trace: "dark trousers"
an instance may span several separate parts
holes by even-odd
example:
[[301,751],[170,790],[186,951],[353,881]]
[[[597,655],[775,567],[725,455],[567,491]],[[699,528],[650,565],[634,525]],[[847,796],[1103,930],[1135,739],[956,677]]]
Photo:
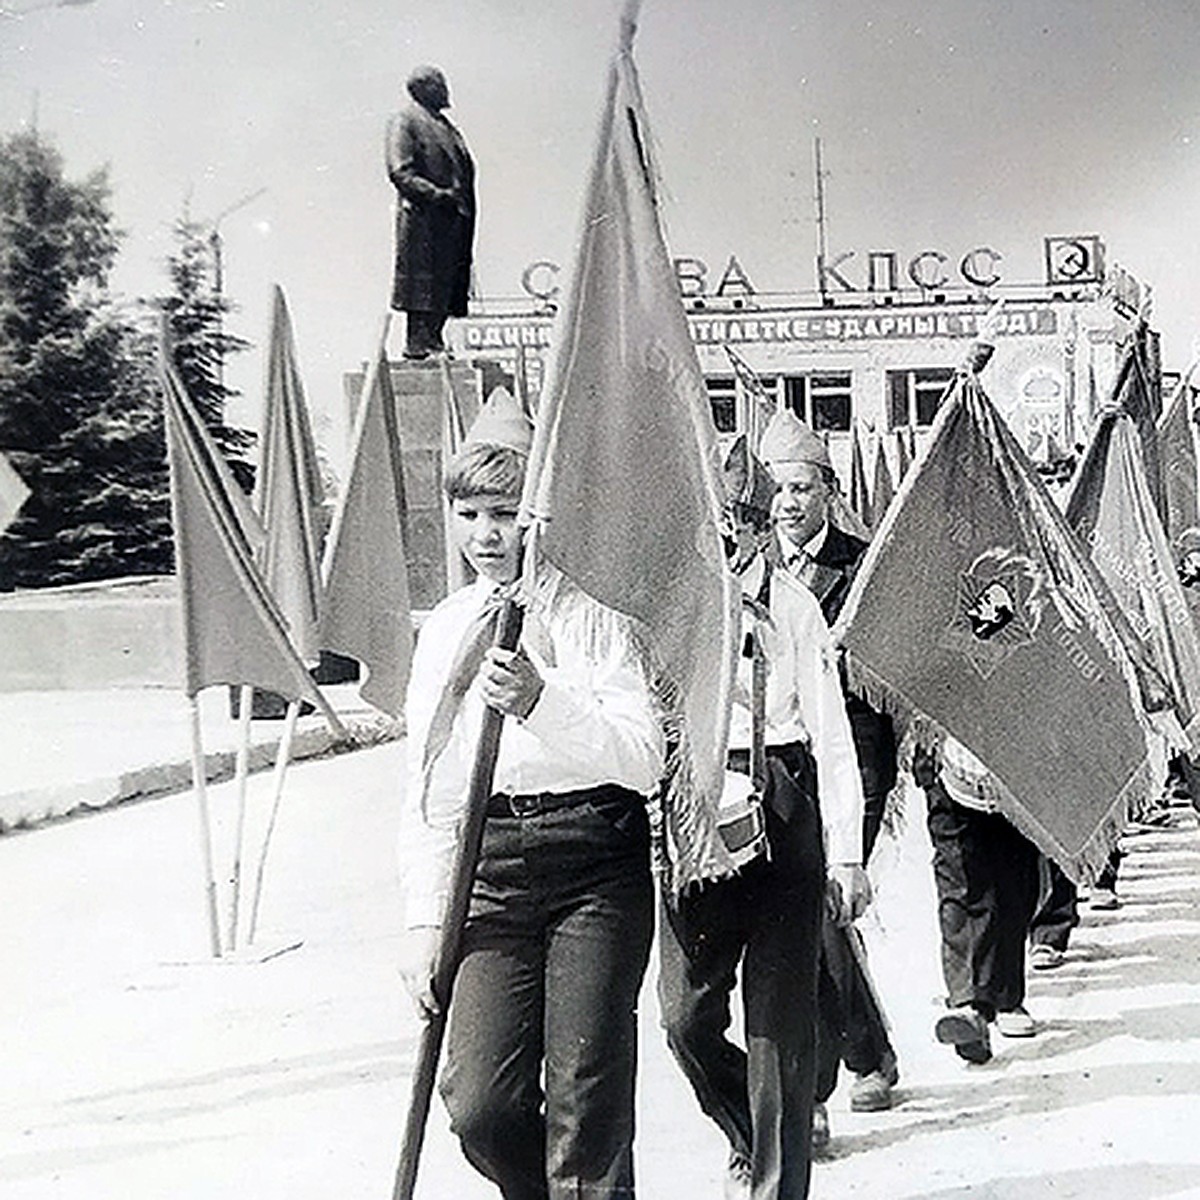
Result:
[[442,1093],[467,1159],[498,1186],[506,1200],[607,1200],[634,1196],[632,1152],[638,997],[653,934],[653,886],[649,868],[649,829],[643,800],[620,788],[608,788],[594,801],[532,817],[489,817],[465,935],[463,961],[454,988]]
[[[771,860],[757,859],[736,876],[665,903],[661,931],[660,1003],[668,1044],[692,1086],[702,1109],[722,1128],[734,1151],[751,1160],[754,1200],[797,1200],[808,1195],[812,1109],[815,1078],[815,1010],[819,934],[825,894],[825,863],[812,759],[806,754],[788,770],[777,757],[768,757],[769,784],[765,815]],[[746,1053],[729,1041],[730,1000],[741,962]]]
[[1062,953],[1067,949],[1071,932],[1079,923],[1077,888],[1053,861],[1044,855],[1040,855],[1038,863],[1039,886],[1036,906],[1030,922],[1029,937],[1032,945],[1048,945]]
[[1010,1011],[1023,1003],[1025,992],[1025,939],[1037,897],[1039,851],[1001,815],[974,810],[952,801],[937,775],[926,786],[928,829],[931,837],[941,939],[943,973],[951,1006],[973,1005],[990,1021],[997,1011]]
[[[818,998],[817,1044],[818,1050],[816,1099],[824,1104],[836,1088],[840,1061],[844,1061],[852,1072],[861,1076],[881,1069],[887,1060],[895,1060],[884,1017],[858,960],[851,951],[846,932],[826,919],[823,926]],[[886,795],[875,794],[865,797],[863,836],[863,860],[868,862],[880,829]]]
[[408,310],[406,317],[406,357],[421,358],[444,349],[442,331],[448,314],[419,310]]

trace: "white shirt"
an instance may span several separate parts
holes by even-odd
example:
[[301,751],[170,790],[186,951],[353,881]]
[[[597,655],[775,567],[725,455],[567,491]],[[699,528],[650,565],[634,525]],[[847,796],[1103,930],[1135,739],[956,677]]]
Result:
[[980,812],[993,813],[999,811],[994,797],[994,789],[990,784],[991,777],[984,764],[959,741],[948,736],[941,746],[941,777],[943,786],[951,799],[963,806]]
[[[857,760],[839,678],[836,655],[819,603],[806,587],[781,571],[774,571],[770,587],[770,623],[760,625],[768,668],[765,701],[765,739],[767,747],[799,741],[808,744],[816,764],[820,807],[830,863],[862,863],[863,794]],[[731,718],[730,747],[747,748],[750,744],[750,659],[741,656]],[[743,593],[752,599],[760,593],[766,564],[760,554],[742,576]]]
[[798,577],[803,578],[803,573],[812,563],[824,544],[830,527],[827,519],[819,528],[815,534],[802,545],[798,545],[777,526],[776,535],[783,563],[791,575],[796,575],[796,568],[791,564],[796,555],[805,555],[800,567],[801,573]]
[[[647,797],[656,790],[664,771],[666,738],[623,618],[591,600],[551,567],[540,571],[538,592],[526,613],[521,643],[544,681],[544,690],[526,719],[507,718],[503,725],[492,791],[514,794],[574,791],[613,782]],[[431,721],[465,632],[490,600],[496,585],[482,578],[448,596],[427,616],[417,642],[406,703],[408,771],[401,825],[401,858],[408,927],[440,924],[446,901],[459,823],[463,817],[484,708],[477,680],[471,685],[454,720],[448,743],[425,778],[422,766]]]

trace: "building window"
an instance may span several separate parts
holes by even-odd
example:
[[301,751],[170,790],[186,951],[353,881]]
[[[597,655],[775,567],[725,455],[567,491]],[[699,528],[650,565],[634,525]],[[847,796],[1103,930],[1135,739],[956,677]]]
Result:
[[[741,427],[739,420],[738,390],[734,377],[710,376],[705,381],[715,426],[719,433],[729,433],[738,431]],[[776,376],[758,376],[767,397],[773,405],[778,403],[779,387],[780,381]]]
[[705,379],[714,424],[718,432],[725,433],[735,432],[737,427],[737,411],[735,382],[733,378],[710,377]]
[[906,427],[927,427],[931,424],[954,377],[954,370],[950,368],[918,368],[907,370],[887,371],[888,395],[888,429]]
[[817,431],[849,432],[852,417],[851,372],[826,372],[783,377],[785,401],[795,414]]

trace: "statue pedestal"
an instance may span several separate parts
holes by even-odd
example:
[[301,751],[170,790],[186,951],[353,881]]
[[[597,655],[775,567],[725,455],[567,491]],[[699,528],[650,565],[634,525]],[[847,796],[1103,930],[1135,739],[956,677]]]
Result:
[[[389,361],[391,381],[395,396],[407,510],[405,534],[412,608],[429,609],[447,594],[446,544],[441,483],[443,471],[442,451],[446,379],[439,359],[416,361]],[[449,363],[450,380],[466,428],[472,423],[481,403],[482,380],[480,371],[470,363],[452,359]],[[364,371],[347,374],[344,380],[352,426],[364,380]]]

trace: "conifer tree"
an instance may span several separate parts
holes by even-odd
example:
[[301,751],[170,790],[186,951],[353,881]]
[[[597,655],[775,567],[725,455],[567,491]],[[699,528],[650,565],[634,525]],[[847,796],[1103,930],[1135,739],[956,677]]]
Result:
[[253,486],[254,470],[248,456],[256,440],[252,432],[229,425],[226,420],[227,404],[239,394],[226,385],[224,367],[227,356],[245,350],[250,343],[226,330],[226,318],[234,308],[220,288],[212,238],[206,235],[206,227],[184,216],[175,223],[176,249],[166,264],[173,291],[161,301],[169,323],[173,359],[189,395],[243,488],[249,493]]
[[107,172],[102,169],[79,181],[67,179],[59,152],[38,131],[24,131],[0,140],[0,445],[31,489],[31,496],[0,543],[0,589],[45,586],[170,569],[170,537],[162,415],[148,371],[148,340],[112,302],[107,281],[121,241],[111,213]]

